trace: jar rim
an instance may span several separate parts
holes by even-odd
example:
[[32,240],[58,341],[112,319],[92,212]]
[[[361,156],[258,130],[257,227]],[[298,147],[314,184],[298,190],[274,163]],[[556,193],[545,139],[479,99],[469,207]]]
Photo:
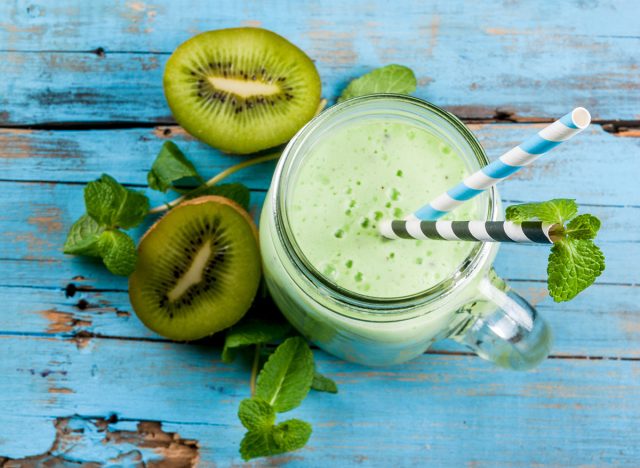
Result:
[[[411,310],[442,299],[460,288],[484,263],[488,259],[491,246],[482,243],[475,247],[457,268],[453,274],[427,289],[410,296],[389,298],[362,295],[341,287],[330,281],[315,268],[303,253],[295,240],[288,218],[284,192],[286,185],[283,181],[289,179],[289,173],[297,157],[304,153],[301,149],[309,136],[337,114],[374,102],[382,103],[389,102],[400,103],[410,109],[426,112],[450,124],[460,135],[471,151],[467,156],[474,156],[479,168],[487,165],[489,161],[484,150],[473,133],[454,115],[426,101],[410,96],[394,94],[377,94],[350,99],[329,108],[307,123],[288,143],[281,156],[273,177],[271,192],[273,213],[278,240],[283,244],[285,253],[307,281],[311,283],[327,296],[356,310],[349,317],[373,321],[391,320],[395,321],[414,317]],[[495,220],[497,215],[497,200],[495,187],[491,187],[487,192],[488,198],[486,220]]]

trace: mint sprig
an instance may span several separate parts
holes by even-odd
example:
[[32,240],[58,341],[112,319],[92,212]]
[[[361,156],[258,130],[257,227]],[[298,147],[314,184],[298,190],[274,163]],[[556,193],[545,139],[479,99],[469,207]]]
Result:
[[605,269],[605,256],[593,240],[596,236],[601,224],[598,218],[590,214],[584,214],[577,216],[578,206],[573,199],[554,199],[546,202],[516,205],[508,207],[506,211],[506,220],[519,222],[533,220],[559,224],[551,234],[555,241],[549,256],[547,270],[548,278],[547,283],[550,296],[557,302],[569,301],[593,283]]
[[166,192],[171,188],[182,193],[183,189],[174,185],[178,182],[193,179],[200,185],[206,182],[200,175],[193,164],[173,141],[166,141],[162,146],[147,176],[148,185],[151,189]]
[[103,174],[98,180],[88,183],[84,190],[84,197],[87,214],[101,226],[112,229],[117,228],[129,229],[138,225],[143,221],[149,210],[149,200],[145,195],[139,192],[125,188],[109,175]]
[[127,189],[110,176],[103,174],[98,180],[89,183],[84,190],[85,205],[87,213],[81,216],[72,226],[65,242],[63,250],[65,254],[81,255],[100,258],[111,273],[118,275],[127,276],[134,271],[137,258],[135,243],[132,238],[123,232],[120,228],[128,229],[139,225],[144,219],[149,210],[149,202],[147,197],[139,192]]
[[351,81],[338,98],[337,102],[341,102],[348,99],[360,96],[383,93],[410,94],[416,90],[417,82],[415,75],[412,70],[405,66],[395,64],[391,64],[377,69]]
[[292,410],[300,404],[310,390],[314,374],[314,364],[312,352],[304,339],[299,337],[293,337],[284,341],[269,358],[258,377],[256,387],[256,396],[269,403],[278,412],[284,412]]
[[565,224],[565,222],[573,218],[578,213],[578,206],[574,199],[553,199],[545,202],[520,204],[518,205],[509,206],[506,211],[506,217],[508,221],[520,222],[537,219],[544,222]]
[[244,184],[235,182],[210,186],[203,185],[187,193],[186,199],[190,199],[206,195],[215,195],[228,198],[237,203],[248,211],[250,204],[250,189],[246,186]]
[[298,419],[292,419],[276,424],[276,414],[289,411],[299,406],[306,396],[317,378],[322,382],[318,384],[325,391],[338,392],[334,382],[316,372],[313,355],[306,341],[300,337],[292,337],[285,340],[268,359],[258,377],[254,396],[241,402],[238,413],[239,420],[247,430],[240,444],[240,454],[244,460],[280,454],[299,449],[305,446],[312,432],[311,424]]
[[249,430],[244,436],[240,445],[240,454],[245,461],[255,458],[277,455],[296,450],[304,447],[308,441],[312,432],[312,428],[310,424],[304,421],[297,419],[291,419],[275,425],[263,425],[259,428]]
[[311,386],[312,389],[317,391],[331,393],[338,393],[338,389],[336,383],[331,379],[315,371]]
[[226,334],[222,355],[222,360],[228,364],[234,361],[236,353],[239,349],[254,345],[262,345],[276,342],[284,338],[292,329],[288,322],[281,320],[274,321],[273,319],[269,320],[252,318],[248,318],[243,320],[229,329]]
[[90,216],[88,214],[84,214],[73,224],[69,232],[63,248],[65,254],[81,255],[99,257],[100,253],[98,242],[102,233],[105,231],[105,227],[101,225]]
[[171,189],[183,195],[185,200],[207,195],[216,195],[228,198],[236,202],[247,211],[250,203],[250,190],[242,183],[231,183],[208,186],[205,180],[198,172],[193,164],[173,141],[167,141],[162,146],[147,176],[149,187],[157,191],[166,192]]
[[[100,178],[87,184],[84,190],[84,197],[86,212],[71,227],[63,248],[64,254],[79,255],[100,258],[111,273],[127,277],[134,271],[137,258],[137,254],[134,240],[123,231],[137,226],[154,210],[150,211],[149,200],[144,194],[124,187],[109,175],[103,174]],[[165,142],[152,166],[147,178],[151,188],[163,192],[172,189],[185,195],[180,199],[186,199],[208,194],[223,196],[236,202],[248,210],[250,197],[250,190],[240,183],[219,184],[208,186],[193,165],[173,142]],[[194,189],[181,187],[175,184],[194,179],[199,186]]]
[[130,275],[135,269],[137,257],[136,246],[132,238],[122,231],[115,229],[108,229],[99,238],[98,244],[100,255],[105,265],[109,271],[117,275],[126,276]]

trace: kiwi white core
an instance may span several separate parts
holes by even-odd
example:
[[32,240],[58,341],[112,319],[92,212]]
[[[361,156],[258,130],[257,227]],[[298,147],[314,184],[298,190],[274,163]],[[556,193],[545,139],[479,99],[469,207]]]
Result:
[[211,85],[217,89],[226,92],[234,94],[242,98],[246,98],[254,96],[269,96],[279,93],[281,90],[279,86],[275,84],[258,81],[250,81],[213,76],[208,76],[207,78]]
[[192,286],[199,283],[203,280],[203,275],[204,269],[211,255],[212,250],[211,247],[210,242],[205,242],[195,256],[189,268],[179,279],[175,285],[166,295],[171,303],[179,298]]

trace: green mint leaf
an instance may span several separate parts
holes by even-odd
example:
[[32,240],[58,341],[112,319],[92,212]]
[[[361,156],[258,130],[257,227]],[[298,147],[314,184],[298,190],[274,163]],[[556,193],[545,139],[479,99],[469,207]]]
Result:
[[147,176],[148,183],[151,188],[162,192],[166,192],[175,185],[174,183],[184,179],[194,179],[200,184],[204,183],[204,179],[200,176],[192,163],[188,160],[184,154],[175,143],[171,141],[167,141],[162,146]]
[[117,275],[126,276],[130,275],[135,269],[137,257],[136,247],[134,242],[128,235],[121,231],[117,230],[107,230],[101,234],[98,243],[99,252],[105,265],[110,272]]
[[72,226],[69,232],[63,248],[64,254],[82,255],[98,257],[100,253],[98,246],[98,242],[100,235],[104,232],[104,228],[100,226],[95,220],[85,213]]
[[305,446],[310,437],[312,432],[312,428],[310,424],[304,421],[297,419],[290,419],[279,424],[273,428],[273,438],[279,449],[282,449],[287,452],[299,449]]
[[578,207],[574,199],[554,199],[545,202],[537,203],[531,203],[509,206],[506,210],[506,220],[511,221],[519,222],[537,219],[543,222],[552,223],[559,223],[564,225],[567,220],[572,219],[577,213]]
[[554,244],[549,255],[547,272],[549,293],[556,302],[568,301],[592,284],[595,280],[605,270],[605,259],[603,253],[591,240],[566,238]]
[[365,95],[384,93],[409,94],[415,91],[417,84],[416,78],[412,70],[407,67],[395,64],[391,64],[377,69],[351,81],[341,94],[337,101],[340,102],[352,98]]
[[255,458],[276,455],[299,449],[305,446],[312,432],[311,425],[303,421],[296,419],[291,419],[267,429],[251,430],[246,433],[240,445],[240,454],[245,461]]
[[568,223],[564,231],[567,236],[573,239],[594,239],[596,236],[601,224],[600,220],[596,217],[590,214],[584,214],[576,217]]
[[291,326],[286,322],[281,321],[276,322],[258,319],[247,319],[229,329],[226,334],[224,346],[222,353],[222,360],[227,363],[233,362],[235,355],[235,351],[239,348],[254,345],[271,343],[283,339],[291,330]]
[[112,228],[119,227],[126,229],[133,227],[141,223],[149,211],[149,202],[147,197],[141,193],[127,189],[110,176],[103,174],[100,179],[89,183],[84,190],[84,195],[87,212],[99,225]]
[[[204,188],[201,190],[196,188],[197,196],[208,195],[216,195],[228,198],[237,203],[248,211],[250,203],[250,191],[248,187],[241,183],[227,183]],[[190,194],[189,198],[194,197]]]
[[338,389],[336,383],[331,379],[315,371],[311,386],[311,388],[317,391],[332,393],[338,393]]
[[276,416],[275,410],[266,402],[258,398],[251,398],[242,400],[239,407],[238,416],[244,427],[250,430],[255,430],[268,429],[275,424]]
[[314,374],[314,364],[313,355],[306,341],[300,337],[293,337],[284,341],[269,358],[258,376],[255,395],[272,405],[277,412],[285,412],[297,407],[306,396],[311,386]]
[[278,452],[278,448],[273,439],[273,434],[271,429],[264,429],[262,430],[253,430],[246,432],[240,444],[240,453],[243,460],[247,461],[256,458],[269,456],[285,452]]

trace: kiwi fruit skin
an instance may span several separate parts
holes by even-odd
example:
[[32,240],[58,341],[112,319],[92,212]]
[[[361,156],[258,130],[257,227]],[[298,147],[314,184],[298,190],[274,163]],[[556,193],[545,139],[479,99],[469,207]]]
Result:
[[230,28],[201,33],[181,44],[170,57],[166,65],[163,80],[165,97],[176,120],[186,131],[209,145],[228,153],[247,154],[276,146],[286,142],[307,122],[315,115],[321,96],[321,81],[314,63],[303,51],[276,33],[260,28]]
[[[129,279],[129,295],[131,303],[140,320],[150,329],[163,336],[176,341],[190,341],[200,339],[227,328],[238,322],[250,307],[257,292],[261,276],[261,264],[258,243],[258,231],[249,214],[239,205],[227,198],[218,196],[203,196],[183,203],[166,214],[147,231],[140,241],[136,269]],[[166,297],[195,262],[205,243],[197,243],[198,239],[208,242],[211,251],[206,265],[212,267],[208,273],[204,267],[201,281],[190,286],[173,302]],[[200,220],[200,231],[191,233],[194,243],[183,246],[170,245],[179,235],[181,226],[190,225]],[[227,262],[223,265],[218,258],[218,252],[224,252]],[[173,265],[182,260],[186,265]],[[173,268],[181,268],[176,275]],[[195,290],[195,297],[189,297]],[[217,240],[221,245],[214,245]]]

